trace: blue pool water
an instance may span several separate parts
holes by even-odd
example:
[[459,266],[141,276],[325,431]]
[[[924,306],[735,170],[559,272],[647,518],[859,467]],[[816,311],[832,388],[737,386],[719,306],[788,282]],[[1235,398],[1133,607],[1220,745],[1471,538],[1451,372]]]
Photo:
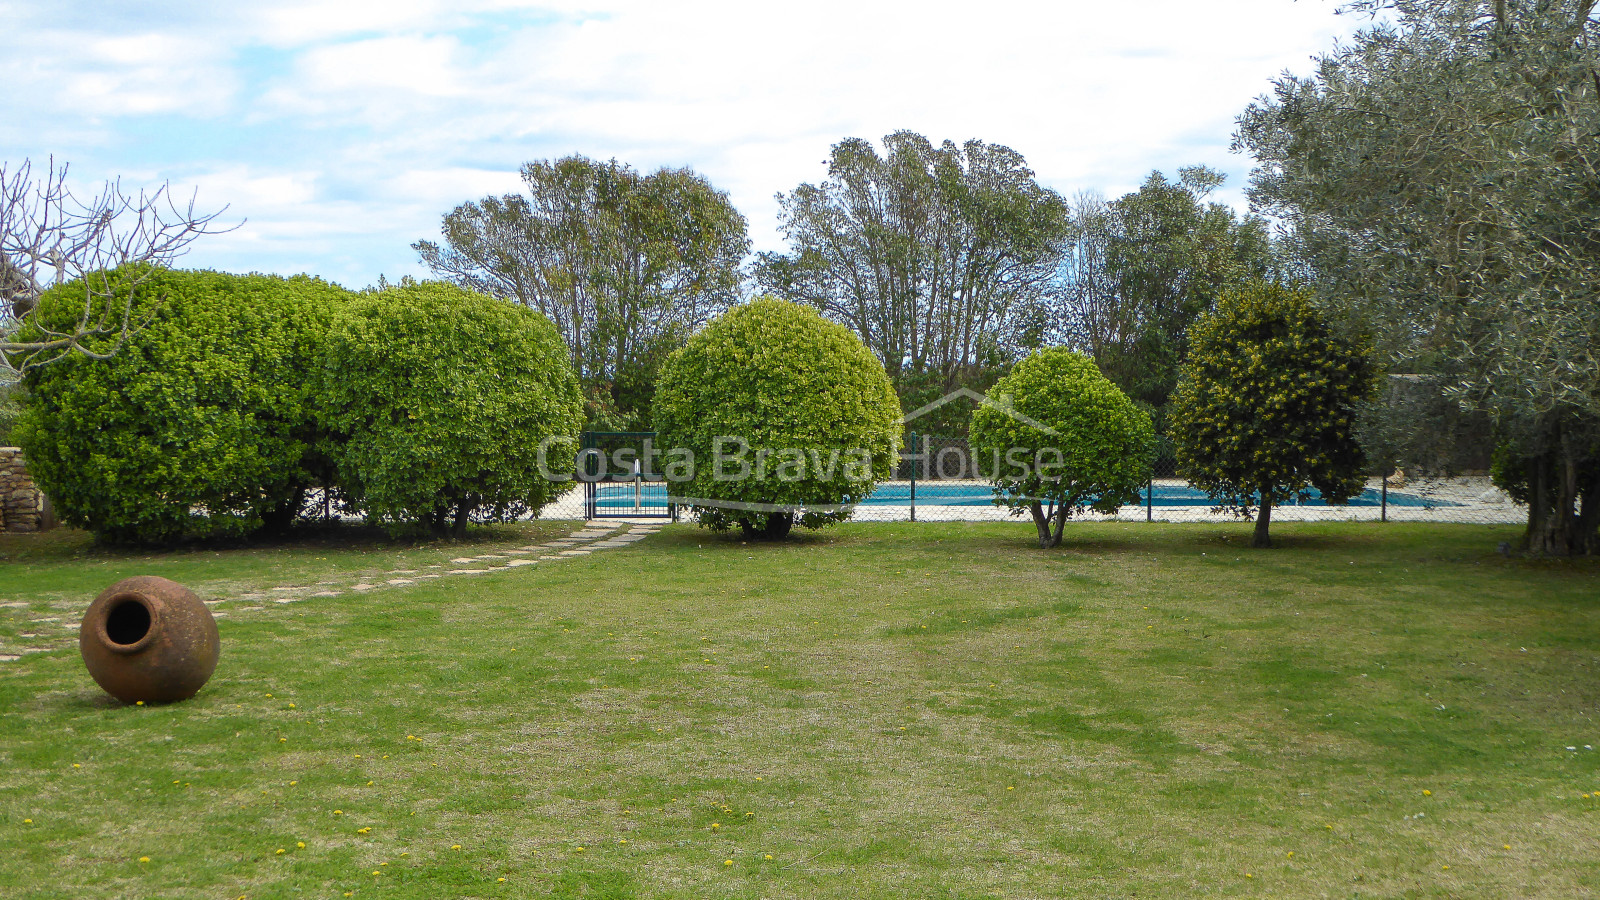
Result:
[[[988,506],[992,504],[992,493],[988,485],[931,481],[916,484],[916,501],[919,506]],[[1189,486],[1157,484],[1149,504],[1161,507],[1211,507],[1217,504],[1201,492]],[[905,506],[910,505],[910,485],[904,481],[881,485],[862,505]],[[598,506],[609,509],[634,506],[635,500],[634,486],[630,483],[602,484],[597,500]],[[1390,491],[1387,501],[1390,506],[1419,508],[1459,506],[1459,503]],[[644,484],[641,498],[643,507],[663,508],[667,505],[667,490],[663,484]],[[1381,502],[1379,491],[1369,489],[1346,504],[1355,507],[1378,507]],[[1284,505],[1328,506],[1314,489],[1309,491],[1306,499],[1297,504],[1292,502]],[[1137,505],[1144,505],[1147,499],[1142,495]]]

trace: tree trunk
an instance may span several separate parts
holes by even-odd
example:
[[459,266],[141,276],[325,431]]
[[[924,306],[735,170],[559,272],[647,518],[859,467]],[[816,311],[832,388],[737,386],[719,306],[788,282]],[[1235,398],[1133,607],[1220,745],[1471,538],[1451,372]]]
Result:
[[1272,545],[1269,534],[1269,527],[1274,497],[1270,493],[1263,491],[1261,495],[1261,501],[1257,514],[1251,546],[1255,548],[1270,548]]
[[1064,526],[1071,510],[1067,504],[1061,504],[1056,509],[1053,517],[1054,523],[1054,529],[1047,547],[1055,547],[1060,545],[1064,530]]
[[470,511],[468,502],[464,499],[459,501],[456,506],[451,534],[453,539],[461,541],[465,536]]
[[1577,463],[1566,452],[1551,450],[1536,458],[1532,464],[1529,479],[1528,524],[1523,547],[1530,555],[1562,557],[1586,554],[1590,549],[1590,542],[1584,529],[1586,516],[1580,518],[1577,509],[1580,482]]
[[1032,501],[1029,506],[1036,529],[1040,548],[1047,549],[1052,546],[1050,542],[1051,530],[1051,520],[1054,514],[1047,514],[1039,501]]
[[794,516],[792,512],[769,513],[762,535],[765,539],[775,541],[785,539],[789,534],[793,526]]

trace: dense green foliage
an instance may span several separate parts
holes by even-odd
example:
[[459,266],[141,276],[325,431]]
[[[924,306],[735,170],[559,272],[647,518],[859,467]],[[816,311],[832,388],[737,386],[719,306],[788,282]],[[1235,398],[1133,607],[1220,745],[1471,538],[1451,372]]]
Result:
[[755,272],[763,288],[780,297],[816,307],[831,319],[849,325],[878,356],[894,380],[929,372],[954,379],[964,370],[1009,361],[1027,341],[1030,323],[1055,275],[1067,222],[1066,201],[1039,183],[1021,155],[1007,147],[972,140],[960,145],[947,141],[937,147],[921,134],[903,130],[884,137],[881,157],[868,141],[849,137],[831,148],[827,180],[818,185],[803,184],[781,199],[780,226],[792,247],[788,254],[760,253]]
[[450,524],[458,535],[469,521],[497,521],[541,508],[558,494],[561,486],[540,474],[541,447],[550,472],[565,470],[576,449],[575,435],[582,423],[581,394],[564,345],[550,320],[532,310],[440,282],[383,289],[352,301],[326,338],[318,371],[318,399],[326,428],[339,439],[333,453],[344,494],[371,520],[400,528],[417,521],[437,533]]
[[[1392,9],[1388,24],[1366,30],[1322,58],[1312,78],[1286,77],[1241,116],[1236,143],[1260,159],[1251,192],[1253,204],[1292,225],[1295,247],[1324,296],[1373,328],[1394,369],[1446,376],[1456,402],[1489,415],[1511,454],[1525,460],[1547,454],[1532,470],[1576,472],[1600,458],[1600,316],[1595,315],[1594,287],[1600,278],[1600,38],[1592,3],[1533,0],[1370,0],[1359,5]],[[1564,555],[1600,550],[1600,496],[1585,478],[1534,478],[1529,484],[1527,545],[1533,552]]]
[[1085,356],[1064,348],[1045,348],[1030,355],[991,388],[989,401],[973,412],[970,441],[979,468],[991,475],[997,502],[1010,506],[1014,513],[1030,510],[1043,548],[1059,545],[1065,521],[1080,505],[1109,515],[1125,504],[1137,502],[1148,477],[1154,438],[1149,414],[1138,407]]
[[[899,405],[882,365],[848,328],[826,321],[814,310],[782,300],[763,298],[729,311],[694,336],[663,365],[654,408],[660,446],[668,452],[663,472],[671,482],[671,494],[689,498],[701,524],[721,531],[739,524],[747,533],[783,537],[795,521],[812,528],[847,518],[852,504],[863,499],[894,469],[900,442]],[[682,450],[692,454],[692,465],[674,470],[674,455]]]
[[1247,514],[1258,506],[1254,545],[1268,547],[1271,507],[1312,486],[1330,503],[1341,503],[1362,491],[1364,458],[1355,436],[1357,410],[1377,389],[1370,347],[1338,334],[1304,291],[1263,282],[1226,291],[1212,312],[1201,318],[1192,331],[1190,354],[1173,397],[1170,422],[1180,474],[1217,501]]
[[[52,501],[61,520],[116,542],[165,542],[189,536],[234,536],[293,521],[309,488],[322,483],[306,381],[320,336],[348,293],[316,279],[157,269],[117,282],[139,284],[136,296],[108,295],[104,303],[133,306],[134,315],[149,322],[106,360],[78,353],[27,371],[28,402],[16,425],[17,438],[27,454],[31,474]],[[34,317],[42,328],[63,332],[83,311],[83,290],[71,282],[44,292]],[[111,344],[123,336],[108,334],[88,339]],[[28,341],[32,322],[20,334]]]
[[1251,215],[1240,219],[1229,205],[1206,201],[1211,192],[1223,184],[1224,175],[1200,165],[1181,168],[1176,183],[1153,171],[1138,190],[1108,203],[1090,195],[1078,198],[1073,211],[1071,239],[1065,261],[1063,282],[1056,291],[1055,335],[1063,343],[1087,351],[1107,376],[1133,398],[1159,412],[1165,408],[1188,350],[1188,330],[1197,317],[1212,307],[1222,290],[1243,281],[1266,276],[1275,264],[1264,221]]
[[550,317],[566,343],[584,385],[591,427],[631,429],[647,424],[658,365],[693,330],[737,300],[741,263],[749,247],[744,217],[704,177],[688,169],[661,169],[647,176],[616,160],[601,162],[577,155],[556,160],[526,163],[520,171],[528,192],[464,203],[443,218],[444,247],[425,240],[413,245],[432,270],[467,288],[521,303]]

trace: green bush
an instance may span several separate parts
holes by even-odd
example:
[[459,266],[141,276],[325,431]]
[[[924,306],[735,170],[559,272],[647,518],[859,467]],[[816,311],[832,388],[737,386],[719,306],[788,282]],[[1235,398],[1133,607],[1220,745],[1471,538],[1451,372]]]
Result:
[[1376,371],[1368,345],[1340,335],[1310,301],[1308,292],[1260,281],[1225,292],[1215,308],[1198,321],[1191,335],[1191,350],[1172,402],[1170,422],[1180,474],[1220,503],[1247,515],[1257,507],[1253,546],[1271,546],[1268,530],[1272,507],[1313,485],[1329,503],[1341,503],[1363,490],[1364,455],[1356,437],[1358,411],[1376,390]]
[[750,536],[784,537],[795,522],[811,529],[849,517],[849,505],[864,499],[893,470],[900,443],[900,406],[882,365],[848,328],[827,321],[810,308],[766,297],[732,310],[707,325],[664,362],[652,409],[661,447],[667,448],[665,475],[673,482],[672,495],[688,497],[700,524],[721,531],[738,524]]
[[[163,543],[186,537],[236,536],[293,521],[310,487],[320,483],[306,383],[318,340],[347,291],[308,277],[238,276],[214,272],[156,270],[134,300],[134,319],[150,318],[116,353],[105,360],[74,354],[25,374],[28,401],[17,421],[16,434],[33,475],[62,520],[112,542]],[[81,285],[69,282],[41,296],[37,324],[64,331],[84,312]],[[111,350],[111,338],[96,338],[96,349]]]
[[1060,347],[1037,350],[994,384],[988,394],[989,399],[973,413],[969,439],[979,471],[991,471],[997,504],[1008,505],[1016,515],[1027,509],[1032,514],[1042,548],[1060,543],[1065,521],[1080,505],[1104,513],[1115,513],[1122,505],[1136,502],[1149,477],[1154,438],[1150,416],[1102,374],[1091,358]]
[[538,510],[559,494],[562,488],[540,473],[541,458],[549,460],[551,471],[568,468],[576,448],[575,435],[583,420],[583,402],[567,348],[548,319],[532,310],[439,282],[389,288],[353,299],[326,338],[319,370],[318,397],[327,429],[340,440],[332,451],[346,497],[371,520],[398,530],[419,523],[437,534],[450,525],[458,535],[469,521],[496,521]]

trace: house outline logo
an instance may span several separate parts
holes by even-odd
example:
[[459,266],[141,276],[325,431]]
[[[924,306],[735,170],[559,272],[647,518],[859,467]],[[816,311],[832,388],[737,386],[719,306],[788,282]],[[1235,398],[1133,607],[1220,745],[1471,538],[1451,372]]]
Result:
[[994,409],[1011,418],[1045,434],[1054,437],[1062,436],[1057,430],[1016,410],[1008,393],[997,399],[965,387],[960,387],[910,413],[903,414],[899,421],[903,427],[908,426],[915,420],[957,400],[968,399],[975,401],[980,405]]

